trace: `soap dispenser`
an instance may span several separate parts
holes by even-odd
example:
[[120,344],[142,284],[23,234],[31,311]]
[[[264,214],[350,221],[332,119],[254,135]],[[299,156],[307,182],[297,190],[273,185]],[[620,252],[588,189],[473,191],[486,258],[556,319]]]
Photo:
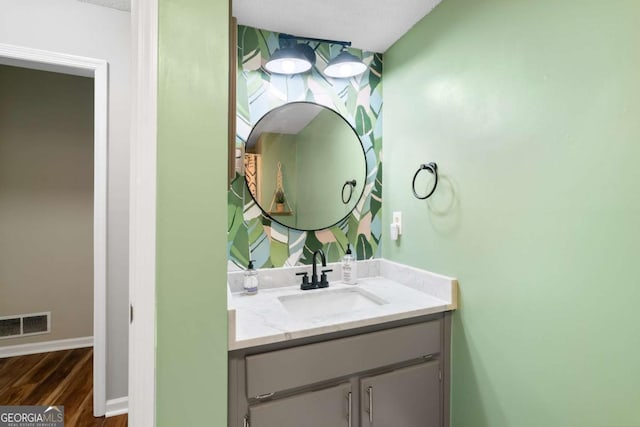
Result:
[[347,284],[356,284],[357,280],[357,266],[355,261],[355,257],[353,256],[351,251],[350,244],[348,244],[347,250],[345,255],[342,260],[342,281]]
[[258,274],[254,267],[253,262],[256,260],[250,260],[246,270],[244,274],[243,286],[246,294],[249,295],[255,295],[258,291]]

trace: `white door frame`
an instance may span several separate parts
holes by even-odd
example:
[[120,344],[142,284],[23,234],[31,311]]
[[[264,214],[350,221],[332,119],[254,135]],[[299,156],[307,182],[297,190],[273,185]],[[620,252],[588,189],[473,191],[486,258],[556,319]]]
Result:
[[158,0],[133,0],[132,5],[132,107],[130,165],[130,223],[129,288],[131,317],[129,331],[129,425],[137,427],[154,427],[156,407],[156,289],[155,279],[156,259],[156,164],[157,116],[158,36]]
[[108,120],[108,62],[101,60],[5,44],[0,44],[0,64],[94,78],[94,215],[93,230],[94,274],[93,367],[94,416],[104,416],[106,409],[106,292],[107,258],[107,167],[108,161],[107,142]]

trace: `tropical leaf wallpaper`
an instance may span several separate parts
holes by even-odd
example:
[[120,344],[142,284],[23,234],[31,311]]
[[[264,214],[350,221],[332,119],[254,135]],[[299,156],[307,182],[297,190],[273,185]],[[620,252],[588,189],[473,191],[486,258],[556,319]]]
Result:
[[362,59],[369,69],[363,74],[349,79],[334,79],[324,76],[322,72],[330,58],[340,53],[340,46],[323,43],[310,43],[316,50],[317,62],[310,72],[292,76],[269,74],[261,67],[279,46],[278,33],[238,25],[237,114],[236,145],[242,148],[255,122],[272,109],[292,101],[311,101],[328,107],[338,112],[356,129],[365,150],[368,172],[363,197],[349,216],[332,228],[306,232],[288,228],[270,220],[248,194],[243,175],[237,172],[228,195],[228,257],[231,262],[244,268],[250,259],[254,259],[256,268],[278,267],[312,263],[312,253],[322,247],[329,262],[339,261],[343,256],[350,242],[359,260],[380,256],[382,185],[382,55],[353,49],[348,50]]

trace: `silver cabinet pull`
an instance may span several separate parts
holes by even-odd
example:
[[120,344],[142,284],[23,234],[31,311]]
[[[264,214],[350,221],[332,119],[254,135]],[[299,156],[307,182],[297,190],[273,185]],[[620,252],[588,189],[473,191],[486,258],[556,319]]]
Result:
[[373,388],[374,387],[370,386],[367,388],[367,392],[369,401],[369,407],[368,412],[369,416],[369,420],[372,425],[373,421]]
[[261,400],[273,397],[275,393],[276,392],[270,392],[272,393],[268,393],[256,396],[255,398],[259,400]]
[[248,415],[243,418],[243,427],[249,427]]
[[348,408],[347,414],[348,420],[348,427],[352,427],[352,392],[348,392],[347,396]]

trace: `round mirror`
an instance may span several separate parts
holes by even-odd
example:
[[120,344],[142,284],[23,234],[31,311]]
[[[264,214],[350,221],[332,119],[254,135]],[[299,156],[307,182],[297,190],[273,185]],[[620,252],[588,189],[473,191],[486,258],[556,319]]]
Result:
[[356,132],[345,119],[333,110],[317,104],[305,102],[293,102],[272,110],[262,117],[252,130],[245,146],[245,178],[249,193],[268,218],[288,227],[307,231],[328,228],[336,224],[348,216],[362,197],[367,171],[364,149]]

